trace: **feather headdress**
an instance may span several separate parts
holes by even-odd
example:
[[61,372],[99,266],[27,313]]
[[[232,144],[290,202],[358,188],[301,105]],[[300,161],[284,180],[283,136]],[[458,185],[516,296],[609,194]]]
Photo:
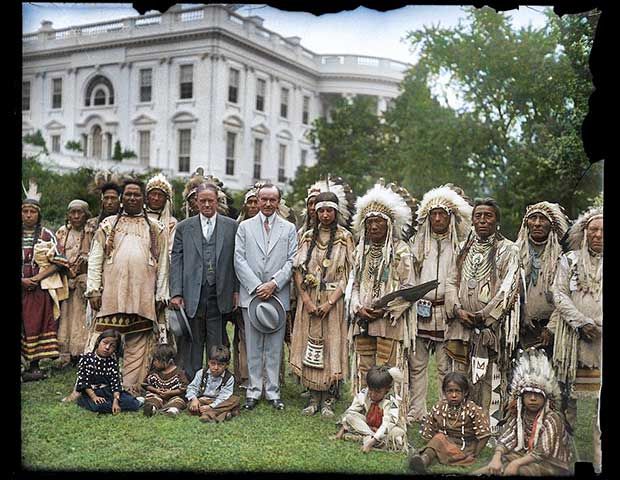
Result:
[[41,196],[41,192],[38,192],[38,188],[37,184],[33,180],[29,180],[29,186],[28,190],[26,190],[22,183],[22,187],[24,191],[25,196],[25,200],[32,200],[36,202],[38,204],[40,200]]
[[90,193],[102,193],[102,187],[107,184],[111,183],[117,185],[120,190],[124,181],[126,177],[119,173],[104,169],[99,171],[95,172],[92,182],[88,189]]
[[[306,198],[306,206],[309,199],[317,195],[322,192],[333,192],[338,198],[338,223],[349,230],[354,212],[354,206],[355,198],[351,188],[341,177],[330,177],[326,180],[321,180],[314,183],[308,190],[308,194]],[[302,223],[305,229],[309,228],[308,221],[307,208],[303,211],[302,219]]]
[[158,189],[164,192],[167,196],[169,201],[173,198],[173,190],[171,185],[166,178],[161,172],[149,179],[146,185],[146,191],[147,193],[154,189]]
[[561,393],[554,369],[544,352],[533,348],[522,352],[516,363],[513,373],[511,385],[511,395],[517,402],[517,444],[515,452],[526,448],[525,443],[522,418],[523,402],[522,395],[526,392],[534,392],[543,395],[545,399],[545,403],[534,428],[532,445],[536,445],[540,434],[545,414],[552,408],[552,404],[560,401]]
[[415,238],[413,245],[413,252],[419,263],[423,262],[426,257],[430,252],[431,247],[432,231],[429,219],[429,214],[433,209],[440,208],[444,210],[450,215],[449,234],[451,243],[455,254],[459,254],[459,243],[465,240],[471,228],[471,217],[473,209],[471,205],[458,193],[448,185],[444,185],[439,187],[432,189],[424,195],[417,211],[417,223],[418,233]]
[[527,207],[525,215],[523,219],[516,243],[519,248],[521,261],[524,268],[524,273],[526,278],[530,278],[531,270],[530,247],[529,237],[528,218],[537,213],[542,214],[551,224],[551,228],[541,260],[541,276],[545,289],[548,290],[553,280],[558,260],[562,253],[561,241],[569,227],[568,217],[565,215],[564,210],[559,204],[543,201]]
[[603,218],[603,207],[594,207],[581,214],[569,230],[568,235],[568,250],[579,250],[584,242],[585,230],[590,222],[596,218]]
[[205,176],[204,173],[204,167],[198,166],[193,174],[191,174],[185,186],[183,193],[184,207],[186,214],[186,218],[189,217],[189,198],[197,193],[198,186],[205,183],[211,184],[217,187],[218,191],[218,202],[217,213],[223,215],[228,215],[229,209],[228,200],[229,200],[224,189],[224,184],[220,179],[210,174]]
[[353,222],[352,227],[355,233],[360,236],[364,227],[365,220],[371,215],[380,216],[388,220],[392,227],[392,236],[402,239],[407,225],[411,226],[412,220],[412,210],[400,194],[393,190],[394,184],[390,184],[387,189],[382,183],[381,180],[364,195],[358,199],[355,205],[356,212],[353,218]]

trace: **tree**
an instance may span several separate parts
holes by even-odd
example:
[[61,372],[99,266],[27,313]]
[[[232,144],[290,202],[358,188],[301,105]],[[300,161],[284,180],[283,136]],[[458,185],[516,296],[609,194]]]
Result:
[[388,166],[385,156],[385,129],[376,114],[376,105],[370,97],[358,96],[350,102],[343,98],[338,99],[331,110],[330,119],[320,117],[314,121],[309,136],[318,163],[311,167],[299,167],[295,180],[291,182],[293,192],[287,198],[287,204],[294,204],[305,198],[307,188],[313,183],[329,174],[342,176],[349,184],[356,194],[362,194],[380,175],[384,175]]
[[426,82],[426,74],[417,68],[413,68],[407,74],[402,84],[402,93],[395,101],[392,107],[385,112],[385,123],[388,133],[387,138],[386,157],[389,164],[390,181],[396,181],[407,189],[418,198],[431,188],[450,182],[455,183],[466,189],[470,189],[475,185],[473,173],[468,161],[476,150],[473,145],[475,137],[472,133],[476,126],[468,114],[458,115],[454,110],[441,104],[432,94]]
[[568,16],[561,19],[549,12],[547,27],[539,29],[530,27],[512,30],[509,17],[483,8],[478,10],[470,9],[467,23],[460,22],[455,28],[447,29],[434,26],[407,34],[413,48],[420,51],[420,60],[416,68],[420,77],[425,76],[427,86],[445,80],[450,89],[458,94],[461,103],[453,109],[464,122],[451,123],[454,133],[466,128],[471,133],[463,152],[468,153],[466,174],[476,195],[494,195],[502,208],[502,228],[514,239],[526,205],[543,199],[564,204],[573,217],[600,191],[600,167],[596,167],[588,180],[580,185],[579,191],[571,191],[588,163],[582,148],[579,129],[587,108],[587,100],[593,88],[587,67],[587,57],[591,47],[597,16],[593,13]]

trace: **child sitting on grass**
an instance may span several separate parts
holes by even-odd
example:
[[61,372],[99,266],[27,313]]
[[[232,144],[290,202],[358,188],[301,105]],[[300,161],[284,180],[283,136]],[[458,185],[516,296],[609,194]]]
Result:
[[402,381],[402,375],[398,368],[385,366],[375,366],[370,368],[366,376],[367,387],[363,388],[354,398],[352,404],[345,412],[340,422],[342,426],[340,430],[333,438],[362,442],[362,452],[367,453],[374,447],[388,450],[407,451],[406,423],[400,414],[400,398],[393,392],[389,395],[395,380]]
[[560,399],[560,390],[553,370],[547,358],[543,352],[532,349],[522,354],[515,368],[511,385],[511,401],[509,405],[510,415],[498,438],[495,454],[489,464],[473,473],[478,475],[533,476],[557,476],[570,474],[572,455],[570,437],[565,427],[564,418],[556,410],[556,404]]
[[425,473],[427,468],[436,460],[441,464],[450,465],[466,466],[471,465],[482,450],[491,436],[488,418],[480,406],[468,399],[469,391],[469,383],[467,377],[458,372],[450,372],[444,378],[442,384],[442,390],[444,398],[439,401],[423,419],[420,433],[423,439],[429,441],[425,446],[409,458],[409,467],[415,473]]
[[209,353],[208,367],[198,370],[194,378],[187,388],[186,398],[189,402],[188,410],[191,415],[199,415],[202,422],[220,422],[239,415],[240,403],[239,396],[233,395],[234,377],[227,368],[230,361],[230,353],[228,348],[222,345],[217,345],[212,347]]
[[122,411],[137,411],[143,403],[122,389],[118,362],[118,358],[123,356],[121,335],[117,330],[107,329],[100,334],[95,343],[93,351],[85,354],[81,357],[78,366],[77,380],[75,390],[81,394],[77,401],[79,406],[98,413],[111,413],[116,414]]
[[174,360],[175,354],[175,350],[170,344],[159,344],[154,352],[151,369],[142,385],[147,392],[145,398],[144,410],[144,415],[149,417],[158,412],[174,417],[182,410],[186,408],[185,394],[187,389],[188,380],[184,372],[176,366]]

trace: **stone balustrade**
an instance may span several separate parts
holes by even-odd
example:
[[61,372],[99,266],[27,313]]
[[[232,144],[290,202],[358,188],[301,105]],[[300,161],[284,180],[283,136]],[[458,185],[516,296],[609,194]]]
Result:
[[304,66],[320,73],[350,73],[388,75],[393,71],[395,77],[399,78],[410,65],[384,58],[352,55],[319,55],[301,46],[299,37],[286,38],[261,26],[264,20],[259,16],[244,17],[220,5],[204,5],[185,9],[176,6],[162,14],[157,13],[53,30],[51,22],[47,22],[36,32],[23,34],[23,52],[25,59],[31,54],[40,54],[46,51],[88,47],[90,43],[94,47],[104,41],[122,43],[128,41],[175,32],[175,34],[203,29],[224,29]]

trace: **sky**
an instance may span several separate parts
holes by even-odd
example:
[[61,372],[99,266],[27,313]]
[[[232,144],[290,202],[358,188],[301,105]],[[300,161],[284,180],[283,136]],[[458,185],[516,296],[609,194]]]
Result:
[[[317,16],[310,13],[298,12],[289,12],[258,4],[246,4],[236,11],[244,16],[257,15],[265,19],[263,26],[285,37],[300,36],[302,46],[318,54],[351,54],[384,57],[403,62],[416,63],[416,57],[403,40],[407,32],[431,25],[453,26],[466,17],[465,10],[457,6],[436,6],[412,5],[385,12],[359,7],[355,10]],[[24,34],[38,30],[41,20],[51,20],[55,29],[139,15],[130,3],[104,4],[64,3],[22,3],[22,26]],[[517,9],[505,12],[512,20],[513,28],[532,26],[538,28],[545,24],[544,7],[536,6],[521,6]]]

